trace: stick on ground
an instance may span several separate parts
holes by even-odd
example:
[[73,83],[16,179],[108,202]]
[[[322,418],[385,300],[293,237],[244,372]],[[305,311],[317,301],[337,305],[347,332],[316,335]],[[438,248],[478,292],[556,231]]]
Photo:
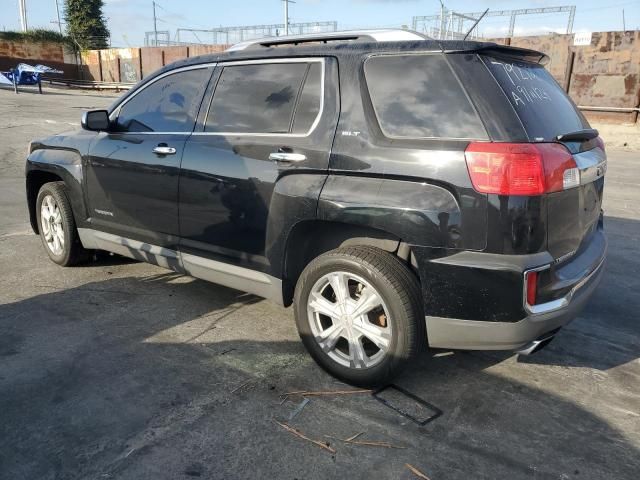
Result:
[[232,390],[230,393],[234,393],[239,390],[246,386],[254,381],[254,379],[250,379]]
[[348,390],[326,391],[300,391],[288,392],[281,395],[282,396],[290,396],[294,395],[307,396],[320,396],[343,395],[353,394],[372,393],[374,390],[366,389],[360,389],[358,390]]
[[308,441],[328,451],[333,454],[335,454],[336,450],[324,443],[320,441],[312,439],[308,437],[298,430],[284,423],[274,420],[274,422],[292,434],[298,437]]
[[346,441],[352,441],[354,440],[361,435],[365,433],[366,432],[359,432],[361,433],[357,433],[350,437],[345,440]]
[[381,447],[393,449],[404,449],[408,447],[394,445],[387,442],[371,441],[361,441],[355,440],[349,441],[345,440],[345,443],[348,443],[356,445],[367,446]]
[[355,439],[365,432],[361,432],[350,437],[346,439],[340,439],[340,438],[328,435],[325,435],[326,437],[341,441],[345,443],[356,445],[378,447],[398,449],[404,449],[408,447],[394,445],[388,442],[376,441],[357,440]]
[[431,480],[427,476],[415,467],[409,464],[405,464],[406,467],[415,475],[419,478],[425,480]]

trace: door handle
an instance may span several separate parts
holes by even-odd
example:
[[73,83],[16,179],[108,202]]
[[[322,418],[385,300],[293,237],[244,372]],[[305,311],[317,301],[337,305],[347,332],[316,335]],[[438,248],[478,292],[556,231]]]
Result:
[[274,161],[280,163],[295,163],[300,162],[306,160],[306,156],[303,154],[295,153],[275,152],[269,154],[269,160]]
[[153,153],[160,155],[172,155],[176,153],[176,149],[174,147],[170,147],[165,144],[159,144],[159,145],[153,148]]

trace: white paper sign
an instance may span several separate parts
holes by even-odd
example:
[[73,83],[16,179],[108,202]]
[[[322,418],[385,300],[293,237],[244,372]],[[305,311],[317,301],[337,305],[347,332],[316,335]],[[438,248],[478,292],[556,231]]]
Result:
[[592,32],[580,32],[574,34],[574,38],[573,45],[576,46],[589,46],[591,45],[592,37]]

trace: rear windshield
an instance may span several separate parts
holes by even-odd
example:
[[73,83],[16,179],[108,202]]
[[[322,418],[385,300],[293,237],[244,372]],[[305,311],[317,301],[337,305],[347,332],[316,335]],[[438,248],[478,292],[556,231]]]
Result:
[[534,141],[549,141],[560,135],[590,128],[588,122],[547,70],[540,65],[531,63],[504,60],[485,56],[484,61],[495,77],[519,116],[530,139]]

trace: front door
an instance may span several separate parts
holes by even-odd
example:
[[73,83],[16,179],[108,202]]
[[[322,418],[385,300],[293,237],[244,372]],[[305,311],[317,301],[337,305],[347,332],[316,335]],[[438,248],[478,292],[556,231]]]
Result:
[[88,203],[90,207],[90,222],[96,229],[129,239],[176,250],[179,236],[178,207],[178,188],[180,164],[186,140],[193,130],[206,85],[212,73],[212,67],[200,67],[181,70],[163,75],[141,88],[115,110],[112,131],[99,133],[90,148],[86,171]]
[[278,183],[285,175],[314,174],[320,183],[326,174],[337,118],[337,67],[334,60],[326,57],[231,62],[217,65],[217,85],[208,109],[202,117],[202,126],[187,140],[180,177],[180,248],[186,265],[190,255],[242,266],[267,273],[272,272],[267,252],[270,240],[268,227],[274,213],[270,211]]

